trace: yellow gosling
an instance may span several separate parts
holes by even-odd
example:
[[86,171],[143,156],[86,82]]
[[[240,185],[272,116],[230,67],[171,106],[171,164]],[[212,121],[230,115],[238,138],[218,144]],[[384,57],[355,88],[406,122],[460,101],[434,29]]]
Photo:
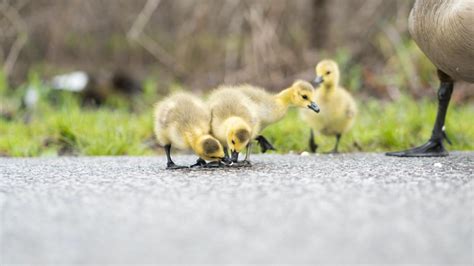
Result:
[[[313,86],[308,82],[301,80],[297,80],[288,88],[276,94],[272,94],[259,87],[248,85],[242,85],[237,87],[236,89],[242,92],[250,98],[254,102],[257,107],[258,116],[261,122],[261,126],[260,130],[262,130],[269,125],[279,121],[286,115],[288,108],[293,106],[306,109],[318,113],[320,109],[318,105],[315,103]],[[259,143],[263,152],[269,149],[274,149],[273,146],[262,136],[260,135],[255,138]]]
[[257,106],[243,93],[238,90],[233,86],[222,86],[211,93],[208,102],[211,114],[211,132],[221,143],[224,147],[225,153],[228,149],[231,153],[233,162],[237,162],[238,156],[242,149],[247,148],[246,155],[244,163],[248,163],[250,152],[251,142],[259,131],[260,127],[260,122],[257,111]]
[[313,130],[327,136],[336,136],[336,142],[332,152],[337,153],[341,135],[351,129],[355,120],[357,112],[356,104],[349,92],[339,85],[340,73],[337,63],[331,60],[322,60],[316,67],[316,77],[314,82],[321,86],[314,92],[314,97],[320,106],[322,111],[317,115],[306,110],[300,110],[301,119],[311,127],[309,145],[310,152],[315,152],[318,146],[314,141],[314,135]]
[[212,161],[218,161],[224,158],[224,151],[222,146],[218,140],[210,134],[210,122],[211,118],[209,110],[201,100],[187,93],[177,93],[157,103],[155,107],[154,116],[154,129],[157,140],[160,145],[164,146],[167,158],[167,169],[185,168],[175,164],[172,160],[170,155],[171,147],[183,150],[193,150],[199,157],[198,161],[195,165],[206,165],[205,160]]

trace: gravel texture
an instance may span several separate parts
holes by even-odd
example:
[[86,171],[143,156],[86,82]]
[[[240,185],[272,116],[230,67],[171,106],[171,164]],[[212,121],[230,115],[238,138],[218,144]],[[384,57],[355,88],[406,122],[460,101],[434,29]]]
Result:
[[[445,158],[395,158],[377,154],[315,155],[257,155],[252,158],[254,165],[250,168],[204,169],[166,171],[164,157],[85,157],[20,159],[0,158],[0,264],[15,263],[134,263],[315,263],[319,262],[342,263],[441,263],[446,264],[473,263],[473,188],[474,152],[456,152]],[[175,156],[175,162],[191,164],[195,161],[191,155]]]

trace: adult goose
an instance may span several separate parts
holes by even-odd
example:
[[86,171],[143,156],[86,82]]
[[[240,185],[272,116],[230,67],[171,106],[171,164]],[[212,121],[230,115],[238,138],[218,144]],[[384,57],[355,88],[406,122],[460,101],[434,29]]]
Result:
[[464,81],[474,84],[474,0],[416,0],[410,14],[409,23],[409,30],[413,38],[421,49],[437,68],[440,84],[438,92],[438,111],[431,137],[426,143],[418,147],[403,151],[386,153],[390,156],[411,157],[429,157],[446,156],[449,154],[442,143],[446,136],[444,132],[445,117],[455,82]]

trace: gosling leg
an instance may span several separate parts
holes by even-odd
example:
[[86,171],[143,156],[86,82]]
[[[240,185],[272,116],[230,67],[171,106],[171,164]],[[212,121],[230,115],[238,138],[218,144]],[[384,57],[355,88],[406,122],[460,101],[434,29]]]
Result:
[[309,146],[309,148],[310,152],[315,153],[318,147],[319,146],[315,143],[314,138],[314,134],[313,129],[310,129]]
[[228,157],[228,148],[227,147],[223,147],[224,152],[224,156],[227,157]]
[[439,69],[438,71],[438,75],[440,82],[440,86],[438,92],[438,110],[435,123],[432,132],[431,138],[423,145],[410,149],[402,151],[385,153],[387,156],[406,157],[441,157],[448,156],[448,152],[443,145],[443,140],[446,139],[450,142],[445,133],[444,130],[445,119],[454,84],[453,79]]
[[229,157],[228,148],[226,147],[222,148],[224,149],[224,157],[221,161],[224,165],[229,166],[233,164],[234,163],[230,156]]
[[251,145],[253,145],[249,142],[246,147],[246,154],[244,160],[240,161],[238,161],[238,152],[234,152],[232,155],[232,166],[235,167],[251,166],[251,162],[249,161],[250,155]]
[[189,168],[185,166],[180,166],[175,164],[172,160],[170,155],[171,151],[171,146],[169,143],[168,145],[164,145],[166,146],[164,147],[167,158],[167,168],[165,169],[176,169]]
[[239,166],[250,166],[252,165],[250,161],[249,162],[251,150],[252,144],[253,143],[249,142],[246,147],[246,153],[245,157],[243,161],[239,162]]
[[335,146],[331,152],[329,152],[335,154],[339,153],[338,151],[339,141],[340,143],[341,134],[336,134],[336,141]]
[[247,161],[248,163],[250,156],[252,143],[250,142],[249,142],[246,147],[246,155],[244,159],[244,161]]

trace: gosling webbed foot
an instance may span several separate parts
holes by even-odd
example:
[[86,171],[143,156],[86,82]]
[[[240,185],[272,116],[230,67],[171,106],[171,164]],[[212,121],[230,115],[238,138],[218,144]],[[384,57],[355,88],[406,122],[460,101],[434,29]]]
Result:
[[168,162],[167,164],[167,168],[165,169],[170,170],[183,169],[188,168],[190,167],[186,166],[177,165],[173,162]]
[[422,145],[414,148],[402,151],[392,152],[387,152],[386,154],[387,156],[404,157],[444,157],[449,155],[448,151],[445,149],[442,140],[429,140],[429,141]]
[[210,162],[203,166],[203,168],[221,168],[229,166],[229,165],[224,163],[220,161],[213,161],[211,162]]
[[255,138],[259,144],[261,148],[262,153],[264,153],[269,150],[276,150],[273,146],[264,136],[260,135]]
[[196,161],[197,162],[189,167],[191,168],[202,167],[206,166],[207,162],[206,164],[206,161],[201,158],[200,158]]
[[223,158],[220,162],[226,166],[230,166],[234,163],[231,159],[231,158],[227,156]]

